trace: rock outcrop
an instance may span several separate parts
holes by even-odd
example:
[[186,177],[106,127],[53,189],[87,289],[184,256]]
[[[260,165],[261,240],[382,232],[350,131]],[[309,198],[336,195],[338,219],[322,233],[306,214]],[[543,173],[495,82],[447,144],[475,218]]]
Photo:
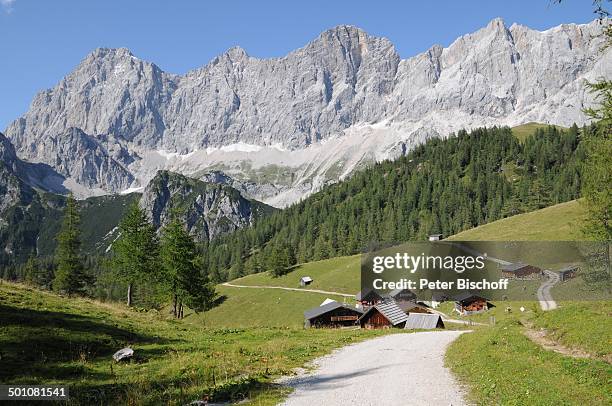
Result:
[[173,216],[178,216],[185,224],[191,234],[199,241],[209,240],[215,237],[252,224],[256,218],[270,212],[272,208],[262,203],[244,198],[235,188],[220,184],[207,183],[178,174],[167,171],[159,171],[145,189],[141,199],[140,204],[155,225],[160,227],[168,223]]

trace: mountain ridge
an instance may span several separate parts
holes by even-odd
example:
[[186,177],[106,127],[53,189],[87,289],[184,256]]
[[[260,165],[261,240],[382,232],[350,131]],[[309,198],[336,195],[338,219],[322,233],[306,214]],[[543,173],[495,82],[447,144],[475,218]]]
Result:
[[355,26],[341,25],[325,31],[309,43],[279,58],[253,58],[241,47],[233,47],[203,66],[181,75],[167,73],[153,63],[140,60],[125,48],[95,50],[55,87],[37,94],[28,113],[8,126],[7,134],[22,159],[57,166],[59,146],[43,147],[45,138],[58,137],[74,126],[101,146],[91,154],[92,169],[72,165],[84,156],[66,157],[61,174],[81,187],[81,194],[95,188],[98,193],[113,193],[134,187],[144,187],[160,168],[191,175],[217,170],[245,183],[251,183],[272,165],[292,173],[291,182],[258,185],[248,192],[255,198],[277,206],[285,206],[373,161],[396,157],[429,138],[484,125],[513,125],[533,121],[563,125],[584,124],[588,120],[580,110],[592,102],[592,96],[584,89],[583,80],[611,74],[612,51],[599,58],[599,23],[563,25],[541,32],[516,24],[507,28],[502,19],[494,19],[483,29],[461,36],[445,49],[438,44],[410,58],[401,59],[390,39],[371,36]]

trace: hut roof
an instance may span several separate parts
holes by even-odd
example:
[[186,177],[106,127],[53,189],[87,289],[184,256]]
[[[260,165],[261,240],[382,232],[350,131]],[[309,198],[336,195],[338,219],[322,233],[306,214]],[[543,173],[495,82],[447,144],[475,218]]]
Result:
[[416,295],[411,290],[407,289],[403,289],[397,288],[399,289],[395,289],[389,292],[388,296],[392,298],[396,297],[396,296],[405,291],[416,297]]
[[360,320],[364,318],[368,314],[376,309],[394,326],[405,321],[408,317],[396,303],[392,301],[389,302],[381,303],[371,307],[360,317]]
[[421,309],[427,311],[429,311],[428,307],[414,302],[406,301],[408,302],[401,302],[397,303],[398,307],[400,307],[401,310],[405,312],[409,312],[414,309]]
[[335,310],[339,308],[344,308],[349,309],[361,314],[364,312],[359,309],[336,301],[332,301],[332,302],[325,304],[309,310],[305,311],[304,314],[305,319],[311,320],[312,319],[329,312]]
[[327,305],[325,304],[336,302],[335,300],[328,298],[326,298],[321,304],[320,306]]
[[355,295],[355,299],[359,301],[362,300],[371,295],[378,299],[382,299],[381,295],[375,291],[371,289],[365,289],[360,291]]
[[454,297],[455,301],[459,302],[463,302],[473,298],[478,299],[482,299],[487,300],[487,299],[478,294],[467,291],[458,294]]
[[413,313],[409,314],[404,329],[433,329],[437,328],[438,324],[441,323],[441,326],[444,327],[444,325],[440,315],[436,314]]
[[304,282],[311,282],[314,280],[309,276],[305,276],[300,279],[300,280]]
[[559,273],[563,273],[572,271],[576,271],[579,267],[578,265],[574,264],[575,265],[570,265],[563,268],[557,271]]
[[522,263],[518,262],[520,263],[511,263],[506,265],[502,265],[502,270],[508,272],[515,272],[528,266],[530,265],[528,264]]

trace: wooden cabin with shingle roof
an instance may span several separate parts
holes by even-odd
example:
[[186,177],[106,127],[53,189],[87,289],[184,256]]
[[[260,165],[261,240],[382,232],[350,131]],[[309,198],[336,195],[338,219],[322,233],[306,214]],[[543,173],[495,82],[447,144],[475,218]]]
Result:
[[377,304],[369,308],[359,319],[359,323],[362,328],[372,329],[393,328],[391,327],[403,328],[408,317],[404,311],[393,301],[386,302]]

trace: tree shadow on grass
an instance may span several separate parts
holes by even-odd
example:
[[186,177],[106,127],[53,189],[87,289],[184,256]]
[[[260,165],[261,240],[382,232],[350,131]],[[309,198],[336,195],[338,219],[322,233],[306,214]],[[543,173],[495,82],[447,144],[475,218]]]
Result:
[[[114,352],[128,345],[140,345],[153,344],[162,345],[180,341],[167,339],[135,332],[92,317],[60,312],[17,308],[0,305],[0,382],[19,380],[44,383],[49,380],[66,380],[95,375],[86,365],[88,361],[103,358],[109,359]],[[138,358],[142,360],[157,355],[153,351],[150,355],[144,351]],[[103,379],[107,376],[99,376]]]
[[207,310],[209,310],[219,306],[224,303],[227,299],[227,296],[225,295],[219,295],[211,304],[210,309]]

